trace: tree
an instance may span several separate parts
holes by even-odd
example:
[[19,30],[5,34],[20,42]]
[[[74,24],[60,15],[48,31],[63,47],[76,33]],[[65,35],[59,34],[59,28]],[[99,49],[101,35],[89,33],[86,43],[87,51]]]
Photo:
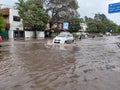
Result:
[[119,33],[120,33],[120,24],[117,28],[116,32]]
[[114,33],[116,30],[117,25],[112,21],[107,18],[104,14],[95,14],[94,18],[90,18],[86,16],[85,19],[86,24],[87,22],[88,28],[88,32],[95,33],[104,33],[110,31],[112,29]]
[[87,23],[88,28],[87,32],[92,33],[96,33],[97,31],[97,26],[95,21],[94,20],[92,20],[88,22]]
[[111,30],[111,29],[115,31],[117,26],[114,22],[110,20],[103,14],[95,14],[94,19],[100,21],[102,21],[100,22],[104,24],[102,25],[104,25],[106,29],[103,31],[107,32]]
[[94,19],[91,18],[86,16],[83,18],[86,20],[84,20],[86,23]]
[[28,7],[26,7],[26,5],[25,0],[18,0],[18,3],[15,3],[17,8],[19,11],[18,11],[21,18],[23,19],[25,15],[26,10],[27,12]]
[[60,22],[68,21],[73,17],[79,16],[78,15],[78,11],[77,13],[78,5],[78,4],[76,0],[44,0],[45,3],[46,1],[45,8],[46,12],[50,13],[51,14],[50,17],[51,17],[50,21],[52,24]]
[[0,33],[2,33],[3,32],[5,27],[4,26],[4,22],[3,17],[1,12],[0,15]]
[[96,27],[97,25],[97,32],[95,33],[105,33],[106,31],[106,27],[104,23],[100,21],[96,21],[97,23]]
[[29,0],[25,1],[23,0],[19,0],[19,1],[20,2],[16,3],[18,11],[19,9],[19,14],[20,16],[23,20],[24,25],[28,25],[32,27],[32,28],[35,32],[35,39],[36,37],[36,31],[44,30],[45,29],[48,22],[48,14],[44,11],[42,6],[39,4],[37,0]]
[[91,33],[105,33],[106,29],[106,26],[100,21],[92,19],[93,20],[89,20],[87,23],[88,27],[88,32]]
[[70,19],[69,24],[70,22],[69,27],[69,31],[72,32],[77,32],[81,29],[80,25],[81,19],[77,17],[74,17]]
[[113,21],[109,20],[108,22],[104,23],[106,26],[107,30],[105,31],[110,32],[108,31],[113,30],[113,32],[115,32],[117,28],[117,23],[116,25]]
[[95,20],[104,21],[108,21],[107,17],[103,14],[95,14],[94,18]]

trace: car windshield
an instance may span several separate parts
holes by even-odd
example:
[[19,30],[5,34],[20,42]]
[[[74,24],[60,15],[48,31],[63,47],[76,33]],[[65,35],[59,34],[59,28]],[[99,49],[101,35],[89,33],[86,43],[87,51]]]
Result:
[[66,37],[68,35],[64,34],[60,34],[56,37]]

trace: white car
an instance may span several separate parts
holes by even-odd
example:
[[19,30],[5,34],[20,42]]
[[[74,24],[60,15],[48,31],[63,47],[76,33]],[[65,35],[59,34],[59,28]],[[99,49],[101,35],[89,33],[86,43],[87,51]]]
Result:
[[62,44],[66,43],[70,43],[74,42],[74,38],[72,34],[68,32],[63,32],[58,35],[53,39],[53,43],[58,43]]

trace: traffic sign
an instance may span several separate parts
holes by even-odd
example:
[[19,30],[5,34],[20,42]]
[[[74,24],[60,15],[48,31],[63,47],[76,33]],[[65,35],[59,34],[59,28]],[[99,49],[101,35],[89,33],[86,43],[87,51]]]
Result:
[[116,13],[120,12],[120,2],[116,3],[110,4],[109,5],[108,13]]

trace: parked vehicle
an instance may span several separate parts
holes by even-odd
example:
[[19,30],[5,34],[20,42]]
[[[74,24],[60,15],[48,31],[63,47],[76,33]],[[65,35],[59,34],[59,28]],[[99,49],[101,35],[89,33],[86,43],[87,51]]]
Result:
[[72,34],[69,32],[63,32],[58,35],[53,39],[53,43],[58,43],[62,44],[66,43],[70,43],[74,42],[74,38]]

